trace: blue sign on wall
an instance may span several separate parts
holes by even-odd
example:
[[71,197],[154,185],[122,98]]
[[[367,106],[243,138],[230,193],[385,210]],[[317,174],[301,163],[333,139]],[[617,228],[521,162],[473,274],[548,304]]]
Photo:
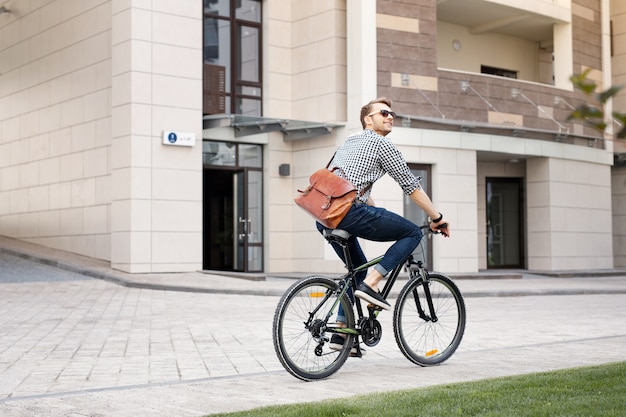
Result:
[[194,132],[189,132],[166,131],[163,131],[163,145],[186,146],[195,146],[196,137]]

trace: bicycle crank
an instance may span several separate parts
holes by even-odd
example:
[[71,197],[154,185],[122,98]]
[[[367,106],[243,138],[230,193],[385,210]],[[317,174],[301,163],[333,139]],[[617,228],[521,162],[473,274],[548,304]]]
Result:
[[364,344],[371,347],[376,345],[380,342],[382,335],[382,327],[379,321],[372,317],[368,318],[364,317],[360,321],[361,334],[362,340]]

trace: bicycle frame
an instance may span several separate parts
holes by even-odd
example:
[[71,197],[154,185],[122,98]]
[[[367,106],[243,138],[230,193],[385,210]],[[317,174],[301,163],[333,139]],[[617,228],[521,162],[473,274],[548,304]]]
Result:
[[[348,248],[344,241],[334,239],[342,248],[346,265],[348,272],[339,278],[340,284],[340,289],[335,302],[329,312],[327,319],[334,313],[339,304],[342,297],[346,294],[349,287],[356,288],[357,286],[356,278],[357,274],[379,263],[383,259],[383,255],[377,257],[361,265],[354,268],[349,252]],[[404,263],[403,262],[394,268],[389,275],[381,292],[383,297],[387,298],[399,275],[403,267],[407,264],[416,264],[420,270],[417,275],[425,273],[421,262],[415,263],[411,254]],[[354,302],[357,312],[357,322],[364,318],[363,309],[360,300],[355,298]],[[348,333],[359,334],[359,332],[348,328],[339,328],[334,331],[340,333]],[[380,313],[380,310],[373,310],[369,312],[375,317]],[[430,311],[434,311],[431,301],[429,307]],[[348,276],[351,279],[347,280]],[[428,294],[429,298],[430,301],[430,294]]]

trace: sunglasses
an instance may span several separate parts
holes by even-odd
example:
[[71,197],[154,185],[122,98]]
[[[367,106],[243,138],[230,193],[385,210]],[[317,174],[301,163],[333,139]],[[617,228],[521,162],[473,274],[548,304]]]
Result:
[[389,110],[383,109],[378,112],[375,112],[373,113],[367,115],[370,116],[380,113],[384,118],[386,118],[390,116],[394,119],[398,116],[397,115],[395,112]]

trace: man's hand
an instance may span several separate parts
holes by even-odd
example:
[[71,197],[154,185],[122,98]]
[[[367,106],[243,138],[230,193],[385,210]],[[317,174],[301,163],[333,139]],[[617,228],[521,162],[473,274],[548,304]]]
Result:
[[440,233],[445,237],[450,237],[450,228],[449,223],[442,218],[438,223],[431,222],[430,225],[431,230],[435,233]]

